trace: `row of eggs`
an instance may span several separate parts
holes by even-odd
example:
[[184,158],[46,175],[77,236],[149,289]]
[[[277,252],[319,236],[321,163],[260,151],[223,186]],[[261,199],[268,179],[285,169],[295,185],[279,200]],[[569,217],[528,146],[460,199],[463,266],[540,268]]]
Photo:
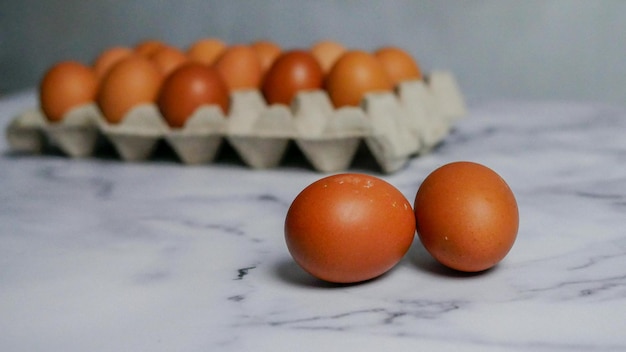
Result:
[[293,141],[316,170],[327,172],[343,170],[349,167],[359,144],[363,141],[382,170],[387,173],[397,171],[411,158],[428,151],[446,136],[454,122],[465,114],[463,99],[452,73],[443,71],[431,71],[423,79],[402,82],[391,92],[367,93],[359,106],[334,107],[326,90],[301,91],[289,105],[267,103],[258,89],[240,90],[231,93],[229,113],[225,115],[220,107],[213,105],[202,105],[192,113],[181,128],[170,127],[155,104],[140,104],[131,109],[119,123],[109,123],[95,103],[89,103],[73,108],[58,122],[50,122],[40,107],[33,107],[17,115],[7,127],[6,136],[10,146],[15,152],[40,154],[52,147],[71,157],[86,157],[98,154],[98,141],[109,141],[124,161],[147,160],[159,140],[164,140],[174,151],[185,165],[211,163],[219,152],[222,141],[227,141],[235,150],[245,164],[253,168],[269,168],[278,166],[288,145]]
[[338,42],[327,40],[320,41],[305,49],[283,49],[272,41],[264,40],[246,44],[228,45],[215,37],[195,41],[186,51],[157,40],[142,41],[133,47],[111,47],[101,52],[91,65],[72,60],[58,62],[49,68],[42,78],[39,88],[39,104],[49,122],[58,122],[74,107],[95,102],[109,123],[118,124],[133,107],[148,103],[155,103],[170,127],[181,128],[188,118],[200,105],[217,105],[227,116],[230,106],[230,96],[235,91],[253,89],[261,91],[268,104],[289,104],[299,92],[324,89],[336,108],[359,105],[366,93],[391,91],[402,81],[422,79],[422,74],[416,60],[406,51],[397,47],[383,47],[373,52],[348,49]]

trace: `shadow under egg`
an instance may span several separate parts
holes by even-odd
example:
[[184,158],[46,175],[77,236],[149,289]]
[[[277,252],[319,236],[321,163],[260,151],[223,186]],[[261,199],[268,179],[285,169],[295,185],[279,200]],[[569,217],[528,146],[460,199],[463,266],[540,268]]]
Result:
[[283,281],[290,284],[303,287],[328,289],[332,289],[350,287],[365,284],[376,280],[384,275],[368,280],[351,283],[336,283],[323,280],[316,277],[310,274],[303,269],[291,258],[285,258],[277,262],[275,269],[276,276]]
[[417,267],[433,275],[442,276],[452,278],[471,278],[485,275],[495,269],[491,268],[483,271],[475,272],[465,272],[453,269],[446,266],[437,261],[426,249],[420,241],[417,235],[407,254],[409,261]]

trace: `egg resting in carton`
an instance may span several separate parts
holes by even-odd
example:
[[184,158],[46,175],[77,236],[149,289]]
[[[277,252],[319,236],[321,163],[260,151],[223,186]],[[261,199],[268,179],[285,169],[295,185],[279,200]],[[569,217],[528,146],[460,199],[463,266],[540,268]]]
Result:
[[427,152],[445,138],[454,122],[466,113],[464,101],[453,75],[446,71],[434,71],[424,80],[407,81],[398,85],[395,92],[377,92],[366,95],[360,107],[342,107],[335,110],[325,90],[300,92],[290,106],[278,104],[268,105],[258,90],[237,91],[232,94],[229,115],[225,116],[217,106],[202,106],[195,111],[182,128],[174,129],[169,127],[154,104],[139,105],[129,111],[120,124],[109,124],[94,103],[71,109],[60,122],[52,123],[47,120],[40,109],[35,108],[25,111],[13,119],[5,131],[12,150],[29,153],[41,153],[46,142],[56,146],[69,157],[84,157],[93,155],[100,134],[110,141],[123,161],[146,160],[151,156],[158,141],[164,138],[184,164],[212,163],[225,139],[249,167],[256,169],[278,167],[290,141],[294,142],[315,169],[321,172],[335,172],[348,169],[362,140],[383,172],[392,173],[402,168],[411,157]]

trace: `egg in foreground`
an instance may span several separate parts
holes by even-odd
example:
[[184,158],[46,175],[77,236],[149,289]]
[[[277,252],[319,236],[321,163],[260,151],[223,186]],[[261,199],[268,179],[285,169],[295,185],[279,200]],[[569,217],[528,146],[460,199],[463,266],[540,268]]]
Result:
[[472,162],[460,161],[444,165],[429,174],[420,186],[414,204],[417,230],[420,240],[428,252],[440,263],[450,268],[466,272],[477,272],[486,270],[496,265],[507,255],[516,240],[519,223],[518,207],[514,194],[502,177],[486,166]]
[[285,222],[285,238],[288,249],[293,258],[305,271],[322,280],[337,283],[354,283],[376,278],[393,268],[407,252],[415,236],[415,219],[411,205],[399,190],[382,179],[369,175],[354,173],[346,173],[328,176],[308,185],[293,201],[288,211]]

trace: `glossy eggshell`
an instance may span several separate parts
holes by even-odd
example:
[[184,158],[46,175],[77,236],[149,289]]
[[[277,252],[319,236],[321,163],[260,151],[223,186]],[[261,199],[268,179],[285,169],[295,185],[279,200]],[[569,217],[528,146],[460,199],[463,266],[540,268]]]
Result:
[[228,113],[229,97],[228,90],[222,78],[216,70],[208,66],[198,63],[187,63],[172,72],[164,81],[161,87],[157,101],[157,104],[161,113],[169,125],[174,128],[178,128],[183,127],[188,118],[202,105],[216,105],[220,107],[224,113]]
[[44,75],[40,83],[39,90],[39,98],[41,109],[48,120],[54,122],[61,121],[66,113],[73,108],[85,104],[93,102],[96,96],[98,84],[98,80],[95,73],[91,68],[76,61],[63,61],[52,66]]
[[354,283],[378,277],[396,265],[407,252],[415,236],[415,219],[411,205],[399,190],[384,180],[364,174],[347,173],[327,176],[311,184],[299,193],[290,206],[285,221],[285,237],[288,250],[294,259],[305,271],[322,280],[338,283]]
[[97,103],[104,116],[109,123],[118,123],[122,120],[126,113],[136,106],[143,104],[155,103],[162,79],[162,74],[157,66],[151,61],[143,56],[134,54],[116,63],[108,72],[101,82],[97,97]]
[[321,89],[323,82],[323,73],[321,67],[315,58],[310,52],[302,50],[293,50],[282,53],[276,60],[266,75],[262,87],[262,91],[268,103],[273,104],[282,104],[289,105],[297,93],[303,91]]
[[462,161],[444,165],[429,174],[420,186],[416,196],[414,206],[418,233],[420,240],[426,249],[437,261],[450,268],[467,272],[479,272],[493,267],[505,257],[512,247],[517,237],[519,218],[517,203],[513,193],[505,181],[495,172],[489,168],[480,164]]
[[345,53],[337,60],[326,77],[325,83],[326,89],[335,107],[350,106],[358,106],[367,93],[376,92],[385,92],[393,90],[393,85],[391,80],[381,63],[374,55],[364,51],[354,50]]

